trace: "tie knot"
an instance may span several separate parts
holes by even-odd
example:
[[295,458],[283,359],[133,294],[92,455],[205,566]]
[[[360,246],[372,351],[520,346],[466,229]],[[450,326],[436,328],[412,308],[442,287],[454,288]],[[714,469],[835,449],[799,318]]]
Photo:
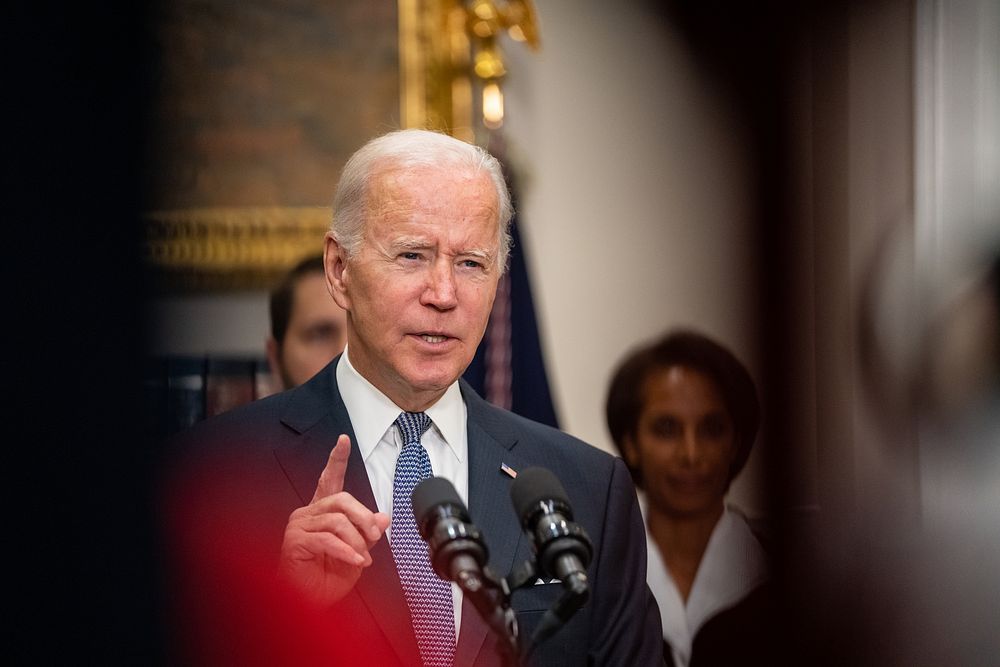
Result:
[[420,412],[415,413],[407,412],[402,412],[395,422],[403,438],[404,444],[419,443],[422,435],[429,427],[431,423],[431,419],[426,413]]

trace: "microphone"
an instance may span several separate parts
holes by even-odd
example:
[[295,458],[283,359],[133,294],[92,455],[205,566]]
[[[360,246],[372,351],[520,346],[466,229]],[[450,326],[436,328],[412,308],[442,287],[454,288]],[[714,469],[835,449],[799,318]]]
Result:
[[422,537],[429,545],[432,565],[435,571],[442,579],[454,581],[464,590],[478,590],[482,585],[482,569],[488,561],[488,550],[478,529],[472,524],[468,511],[454,487],[448,480],[440,477],[430,477],[418,484],[412,493],[412,507]]
[[483,619],[503,640],[500,645],[506,665],[515,665],[518,648],[518,628],[516,618],[510,606],[510,590],[506,581],[495,576],[487,565],[488,550],[480,532],[472,523],[469,513],[454,487],[448,480],[440,477],[429,477],[415,487],[411,498],[413,510],[421,536],[428,544],[433,568],[440,578],[457,583]]
[[555,633],[589,598],[589,584],[586,569],[591,560],[593,551],[592,545],[583,528],[573,522],[573,514],[565,490],[554,474],[545,468],[534,467],[522,470],[512,484],[510,492],[512,501],[523,528],[531,538],[536,555],[536,568],[541,576],[560,579],[565,590],[563,595],[543,617],[532,638],[535,644]]

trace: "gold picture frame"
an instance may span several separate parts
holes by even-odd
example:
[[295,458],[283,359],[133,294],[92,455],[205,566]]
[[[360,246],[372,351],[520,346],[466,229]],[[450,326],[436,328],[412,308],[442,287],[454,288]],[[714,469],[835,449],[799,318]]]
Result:
[[483,0],[353,0],[288,9],[281,0],[213,6],[211,0],[176,0],[164,4],[154,19],[160,54],[160,85],[151,122],[150,205],[145,216],[145,258],[153,276],[154,290],[167,293],[268,289],[299,259],[320,251],[329,224],[333,185],[347,156],[370,137],[392,129],[417,127],[441,130],[470,142],[482,142],[485,129],[476,112],[476,98],[486,82],[502,79],[504,71],[495,40],[502,30],[536,48],[538,44],[534,7],[524,0],[502,3]]

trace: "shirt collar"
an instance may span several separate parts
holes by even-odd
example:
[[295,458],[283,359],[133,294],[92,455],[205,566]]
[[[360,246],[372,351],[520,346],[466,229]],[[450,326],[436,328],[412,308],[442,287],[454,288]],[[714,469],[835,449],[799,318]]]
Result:
[[710,538],[687,603],[687,614],[693,634],[706,621],[719,611],[733,605],[747,595],[767,578],[767,563],[763,550],[747,523],[733,510],[728,507],[719,520]]
[[456,381],[449,386],[444,395],[433,405],[424,411],[429,415],[445,442],[455,455],[459,462],[466,462],[467,439],[464,434],[467,417],[466,407],[460,391],[459,383]]
[[704,623],[717,613],[735,604],[767,579],[766,556],[745,520],[733,509],[727,507],[714,528],[701,562],[686,605],[668,572],[657,545],[648,531],[648,502],[643,492],[638,494],[647,534],[647,580],[660,608],[663,635],[671,647],[675,664],[687,665],[690,661],[693,640]]
[[[336,369],[336,377],[339,389],[352,423],[357,440],[355,444],[366,461],[386,433],[403,410],[361,375],[351,364],[346,347]],[[440,399],[425,411],[444,440],[460,462],[465,462],[467,443],[462,435],[467,414],[458,381],[451,384]]]

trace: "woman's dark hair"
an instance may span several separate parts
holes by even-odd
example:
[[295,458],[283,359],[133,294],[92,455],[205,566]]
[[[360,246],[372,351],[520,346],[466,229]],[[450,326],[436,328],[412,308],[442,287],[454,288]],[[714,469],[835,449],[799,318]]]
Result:
[[[646,381],[654,373],[675,366],[683,366],[703,373],[715,383],[733,422],[737,447],[737,454],[730,468],[730,483],[742,469],[748,458],[760,423],[760,407],[754,382],[744,365],[727,349],[704,335],[688,330],[672,330],[660,339],[634,351],[621,362],[611,380],[606,402],[607,423],[614,443],[624,458],[624,439],[637,436],[638,422],[643,408]],[[642,472],[625,460],[637,485],[643,487]]]

